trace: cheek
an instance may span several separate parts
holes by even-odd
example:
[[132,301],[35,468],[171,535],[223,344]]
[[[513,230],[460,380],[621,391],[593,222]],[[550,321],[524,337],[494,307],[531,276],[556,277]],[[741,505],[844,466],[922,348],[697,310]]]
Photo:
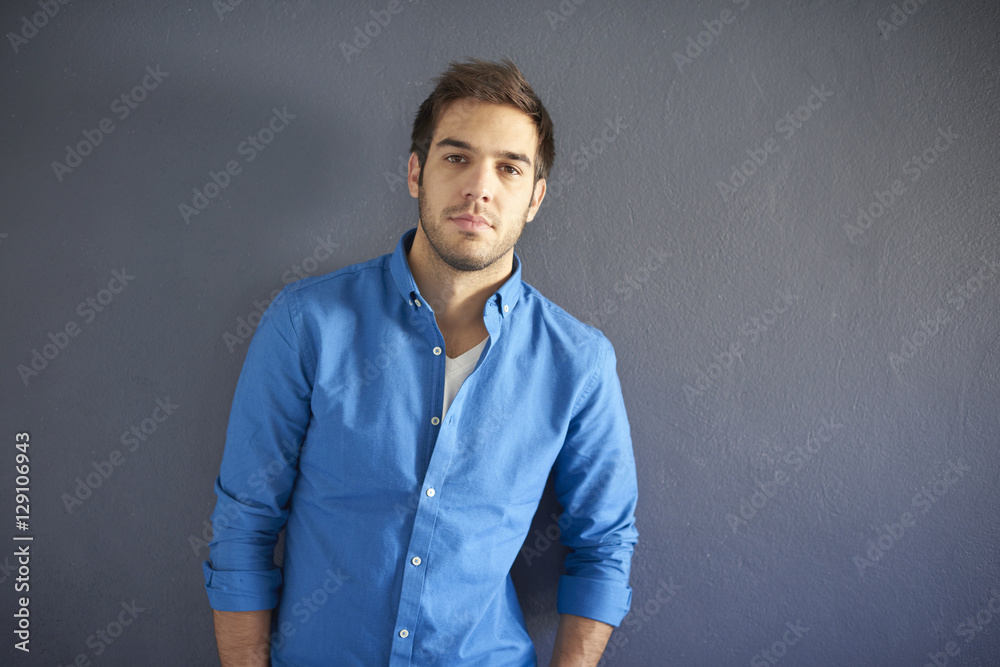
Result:
[[522,184],[517,187],[505,188],[505,194],[503,198],[504,208],[512,210],[522,210],[530,204],[531,198],[531,187],[525,188]]

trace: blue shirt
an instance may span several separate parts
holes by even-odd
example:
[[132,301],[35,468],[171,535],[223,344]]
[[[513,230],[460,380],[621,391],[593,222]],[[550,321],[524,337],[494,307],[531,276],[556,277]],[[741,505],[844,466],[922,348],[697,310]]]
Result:
[[[213,609],[231,611],[272,609],[272,664],[277,665],[458,665],[521,666],[537,664],[509,571],[524,542],[551,469],[564,514],[559,521],[562,542],[571,549],[558,587],[557,610],[619,625],[630,606],[629,570],[638,533],[634,525],[637,488],[631,438],[611,344],[598,330],[578,321],[521,280],[521,261],[514,255],[512,276],[489,298],[482,313],[489,338],[479,360],[441,421],[445,373],[444,339],[411,274],[406,256],[416,230],[406,231],[392,254],[287,285],[265,312],[252,339],[235,393],[216,493],[210,561],[203,565],[207,593]],[[282,528],[286,529],[282,567],[274,565],[274,548]]]

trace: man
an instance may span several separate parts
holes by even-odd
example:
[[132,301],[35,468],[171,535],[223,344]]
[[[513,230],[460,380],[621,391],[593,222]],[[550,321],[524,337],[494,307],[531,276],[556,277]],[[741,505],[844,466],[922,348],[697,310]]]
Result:
[[[551,119],[515,65],[474,60],[450,65],[418,112],[413,129],[407,183],[419,206],[418,227],[403,234],[393,254],[288,285],[266,311],[251,342],[235,394],[217,490],[211,558],[203,567],[223,665],[267,665],[323,665],[536,665],[535,654],[509,574],[531,522],[551,469],[564,514],[560,521],[563,543],[572,548],[558,591],[559,624],[552,666],[596,665],[612,632],[630,607],[629,569],[635,542],[636,478],[629,431],[611,344],[598,330],[580,323],[521,280],[521,264],[512,247],[543,201],[554,149]],[[281,528],[286,536],[281,569],[272,560]]]

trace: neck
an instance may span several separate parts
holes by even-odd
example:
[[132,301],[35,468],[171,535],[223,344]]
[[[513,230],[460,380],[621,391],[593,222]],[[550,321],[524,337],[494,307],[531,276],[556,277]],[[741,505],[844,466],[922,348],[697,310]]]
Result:
[[438,325],[447,341],[453,335],[483,332],[479,340],[486,335],[482,315],[486,302],[499,287],[509,278],[513,270],[513,249],[491,265],[479,271],[459,271],[444,262],[429,243],[419,225],[407,257],[415,282],[424,298],[434,310]]

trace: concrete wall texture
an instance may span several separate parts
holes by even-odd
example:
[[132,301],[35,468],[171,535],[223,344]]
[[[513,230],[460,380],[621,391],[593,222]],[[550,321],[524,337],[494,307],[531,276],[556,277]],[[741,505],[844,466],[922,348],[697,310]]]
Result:
[[[0,553],[5,665],[217,665],[201,568],[232,394],[259,312],[285,283],[387,253],[418,212],[403,183],[411,120],[436,75],[453,59],[510,57],[519,64],[554,116],[558,154],[543,207],[518,244],[526,280],[577,317],[601,328],[614,343],[639,466],[639,542],[632,567],[633,609],[607,649],[604,665],[1000,665],[1000,458],[1000,240],[997,177],[1000,5],[993,0],[809,0],[409,2],[405,0],[127,3],[14,0],[0,8],[4,212],[0,224],[2,331],[2,509],[8,546]],[[556,628],[555,589],[563,555],[548,493],[513,573],[541,664],[547,664]],[[19,597],[30,595],[30,655],[14,648]],[[15,524],[16,487],[30,481],[28,530]],[[17,592],[18,549],[30,543],[30,593]]]

